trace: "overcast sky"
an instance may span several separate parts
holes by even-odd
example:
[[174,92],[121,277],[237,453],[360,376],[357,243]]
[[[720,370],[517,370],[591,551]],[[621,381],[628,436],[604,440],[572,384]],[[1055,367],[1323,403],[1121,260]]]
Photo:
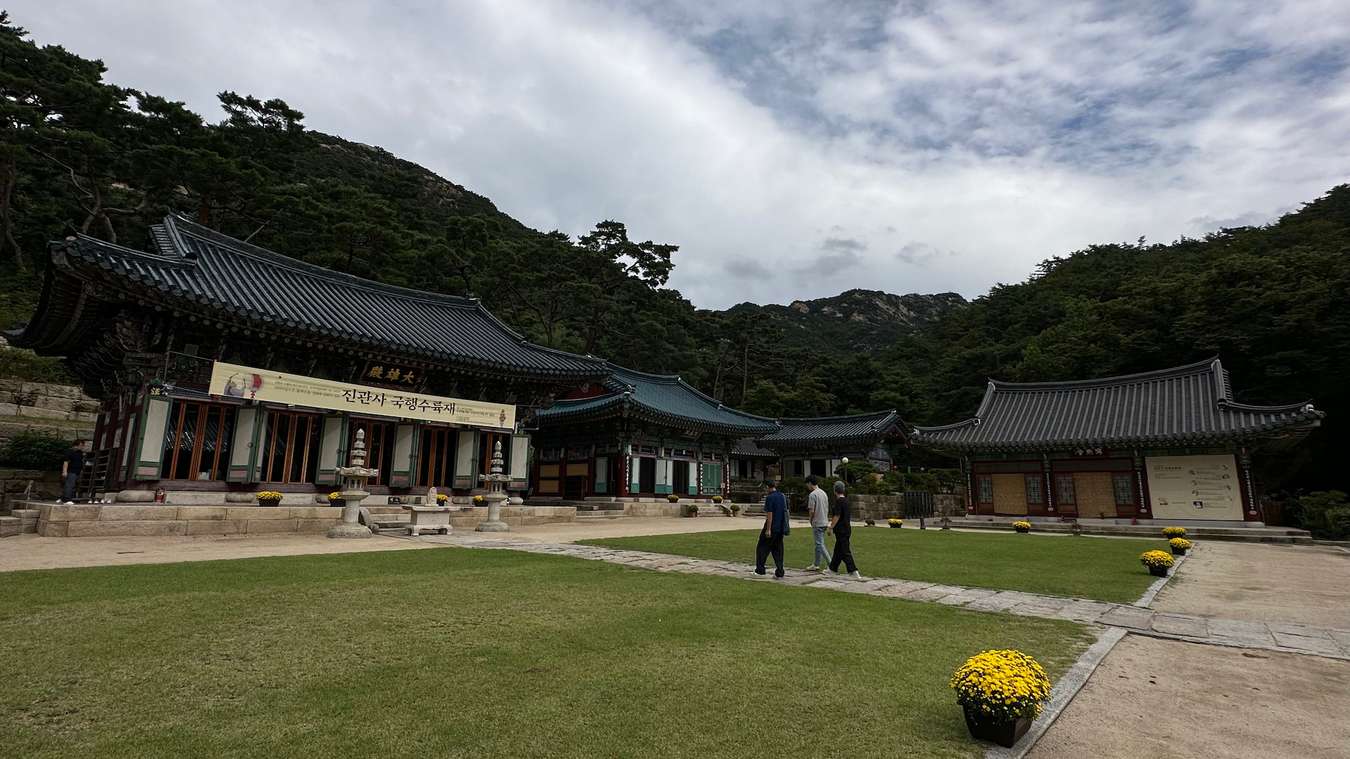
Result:
[[531,227],[580,234],[607,217],[625,222],[633,237],[680,244],[673,284],[700,307],[826,296],[850,287],[979,295],[994,283],[1022,281],[1038,261],[1095,243],[1198,236],[1222,226],[1265,223],[1347,180],[1350,158],[1350,5],[1346,0],[1169,2],[838,2],[653,0],[633,2],[498,0],[432,3],[346,2],[10,0],[12,17],[41,43],[57,43],[108,64],[110,80],[182,101],[214,121],[221,89],[283,99],[306,113],[308,127],[387,148],[485,196]]

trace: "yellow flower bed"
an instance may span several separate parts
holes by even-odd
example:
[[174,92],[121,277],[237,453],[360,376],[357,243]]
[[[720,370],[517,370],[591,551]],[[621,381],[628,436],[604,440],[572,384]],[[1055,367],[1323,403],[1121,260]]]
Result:
[[1030,522],[1026,520],[1019,520],[1012,523],[1012,527],[1016,530],[1025,531],[1029,531],[1032,526]]
[[270,500],[280,500],[284,497],[282,493],[274,491],[262,491],[255,494],[255,496],[259,501]]
[[1191,541],[1181,537],[1175,537],[1168,540],[1169,544],[1173,549],[1184,550],[1189,550],[1193,545]]
[[1168,538],[1184,538],[1187,533],[1186,528],[1177,526],[1169,526],[1162,529],[1162,534]]
[[1159,550],[1150,550],[1141,554],[1140,559],[1142,564],[1149,568],[1158,567],[1171,567],[1174,563],[1174,559],[1169,553]]
[[970,658],[955,671],[949,684],[956,692],[958,703],[982,719],[990,721],[1005,721],[1025,717],[1033,718],[1039,715],[1044,701],[1050,696],[1051,682],[1045,671],[1034,658],[1018,650],[1004,649],[983,651]]

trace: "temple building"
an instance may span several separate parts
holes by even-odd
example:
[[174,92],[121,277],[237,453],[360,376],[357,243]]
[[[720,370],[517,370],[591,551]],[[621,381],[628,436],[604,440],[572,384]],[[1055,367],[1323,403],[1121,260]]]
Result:
[[1061,517],[1262,522],[1259,483],[1252,478],[1252,456],[1267,448],[1295,443],[1319,425],[1324,415],[1309,402],[1275,406],[1258,406],[1235,402],[1229,376],[1217,357],[1189,365],[1136,374],[1083,381],[1031,383],[991,382],[973,418],[945,426],[914,428],[910,443],[960,458],[968,481],[967,510],[969,514]]
[[317,267],[226,236],[174,215],[153,228],[154,250],[142,252],[80,235],[53,244],[39,306],[29,325],[9,335],[14,344],[61,357],[102,406],[93,443],[97,494],[130,491],[254,490],[262,486],[284,492],[320,492],[332,483],[358,430],[364,430],[371,466],[380,470],[371,492],[393,494],[435,487],[465,492],[479,487],[496,441],[502,441],[514,491],[528,487],[529,441],[525,431],[535,410],[581,385],[602,381],[610,372],[602,361],[533,345],[501,323],[477,301],[390,286]]
[[739,439],[760,437],[779,430],[774,420],[737,411],[698,391],[677,376],[647,374],[611,365],[604,381],[587,385],[538,413],[536,434],[536,496],[569,500],[653,497],[672,495],[709,497],[727,492],[731,455]]

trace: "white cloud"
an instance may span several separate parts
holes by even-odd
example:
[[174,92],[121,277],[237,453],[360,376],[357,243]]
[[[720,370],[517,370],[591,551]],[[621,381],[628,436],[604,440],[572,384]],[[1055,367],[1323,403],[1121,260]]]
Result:
[[[110,3],[81,7],[25,0],[10,4],[15,20],[42,41],[106,60],[111,80],[185,101],[211,119],[218,117],[213,94],[225,89],[283,98],[306,113],[310,127],[386,148],[491,198],[500,208],[534,227],[581,233],[603,218],[622,219],[635,237],[680,244],[673,284],[701,306],[724,306],[744,299],[779,302],[820,292],[811,279],[827,277],[829,286],[979,293],[996,281],[1019,281],[1039,260],[1097,242],[1197,234],[1206,219],[1267,218],[1344,181],[1350,164],[1350,81],[1346,69],[1350,6],[1340,2],[1083,4],[941,2],[929,10],[911,4],[749,3],[713,8],[702,2],[567,3],[515,0],[411,8],[382,3]],[[857,246],[824,252],[822,240],[852,240]]]

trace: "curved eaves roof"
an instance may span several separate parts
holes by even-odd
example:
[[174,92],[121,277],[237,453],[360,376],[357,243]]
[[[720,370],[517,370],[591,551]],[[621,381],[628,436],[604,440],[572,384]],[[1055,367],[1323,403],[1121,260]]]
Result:
[[1325,414],[1306,402],[1277,406],[1258,406],[1233,402],[1228,375],[1218,358],[1152,372],[1081,381],[1037,383],[1012,383],[991,381],[975,417],[951,425],[915,428],[912,440],[918,445],[953,450],[1023,450],[1081,446],[1166,445],[1198,444],[1267,436],[1286,431],[1305,432],[1318,424]]
[[158,292],[175,304],[203,309],[225,319],[242,319],[280,330],[290,330],[356,342],[382,352],[453,363],[462,362],[493,371],[569,379],[601,377],[605,372],[603,361],[532,345],[497,319],[476,300],[412,290],[363,279],[302,262],[229,237],[172,215],[152,231],[160,250],[155,253],[136,251],[83,236],[52,251],[59,264],[79,271],[98,270],[125,283]]

